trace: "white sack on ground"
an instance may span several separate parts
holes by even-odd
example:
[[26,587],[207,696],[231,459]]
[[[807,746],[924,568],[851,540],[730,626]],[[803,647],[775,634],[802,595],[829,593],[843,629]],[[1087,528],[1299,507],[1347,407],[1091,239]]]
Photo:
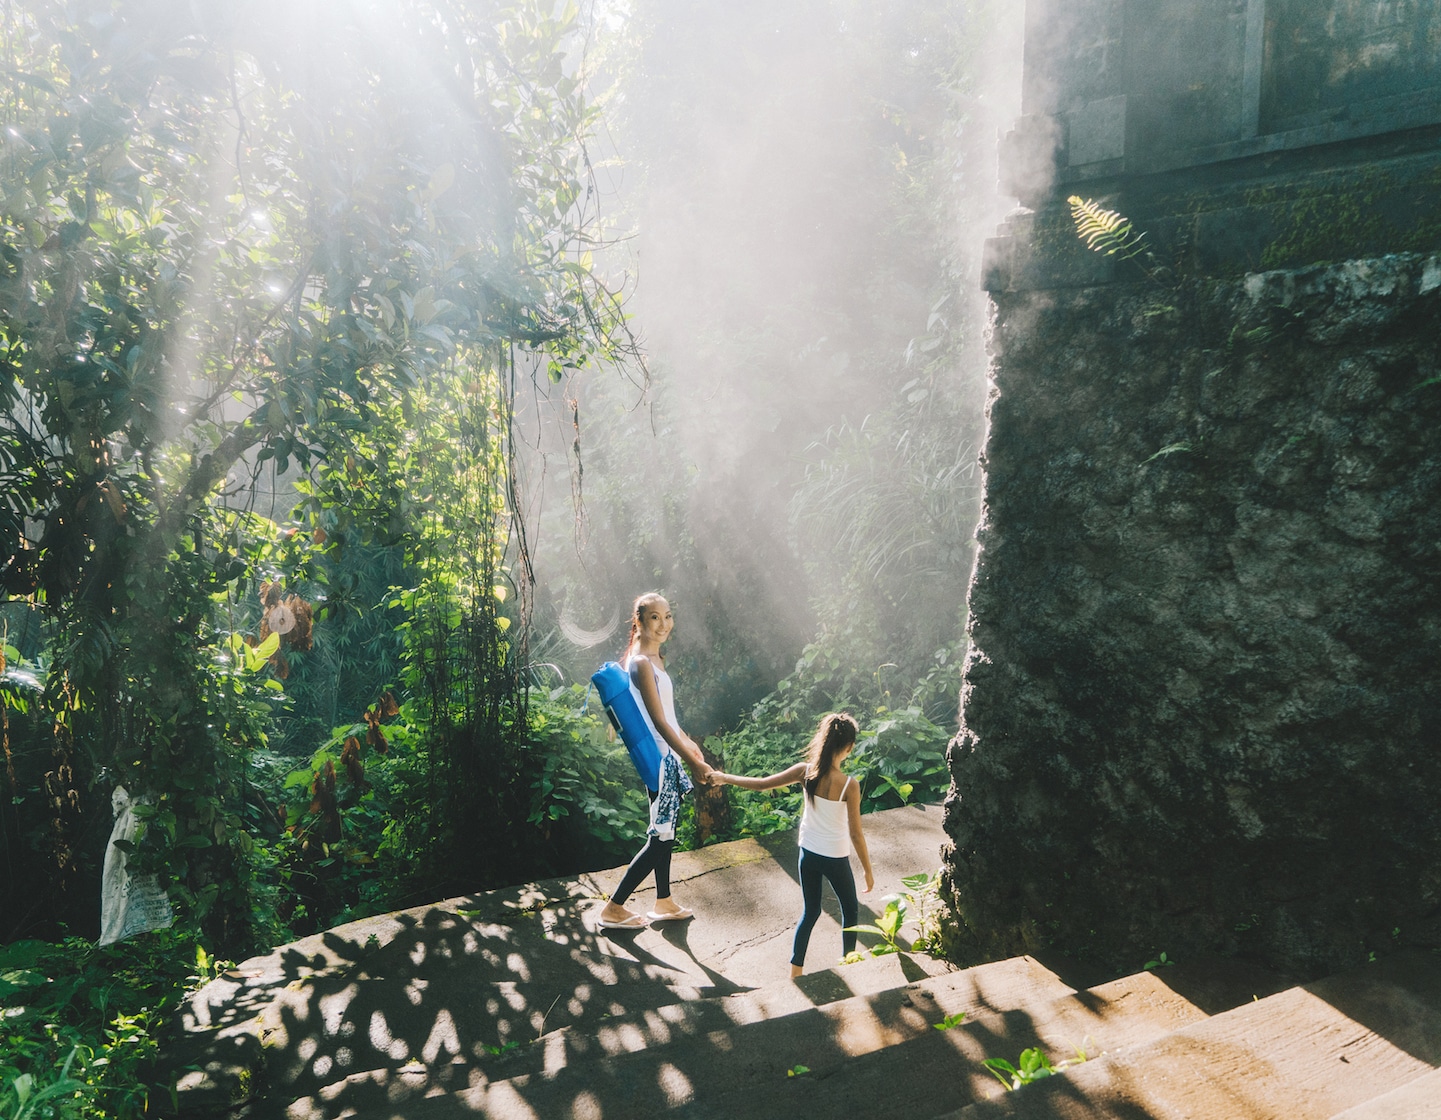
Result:
[[116,845],[117,841],[133,842],[139,826],[133,803],[124,787],[117,787],[111,797],[115,819],[105,858],[102,880],[100,947],[140,933],[169,927],[173,921],[173,911],[166,892],[160,888],[154,874],[132,877],[127,871],[128,853]]

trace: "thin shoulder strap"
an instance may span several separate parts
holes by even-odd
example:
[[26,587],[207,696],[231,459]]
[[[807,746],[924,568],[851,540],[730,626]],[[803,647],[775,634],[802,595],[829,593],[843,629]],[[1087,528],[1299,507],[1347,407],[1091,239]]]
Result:
[[854,779],[848,774],[846,783],[843,787],[842,794],[840,800],[844,800],[848,792],[850,786]]

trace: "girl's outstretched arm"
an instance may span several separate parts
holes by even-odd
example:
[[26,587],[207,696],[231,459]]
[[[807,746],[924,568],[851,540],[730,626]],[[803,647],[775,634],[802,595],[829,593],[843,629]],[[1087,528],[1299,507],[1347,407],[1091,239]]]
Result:
[[766,790],[802,781],[805,775],[806,762],[799,762],[783,771],[763,777],[749,777],[741,775],[719,774],[716,776],[721,782],[752,790]]
[[867,845],[861,824],[859,783],[853,781],[846,791],[847,813],[852,844],[863,868],[865,881],[864,894],[873,890],[874,880]]

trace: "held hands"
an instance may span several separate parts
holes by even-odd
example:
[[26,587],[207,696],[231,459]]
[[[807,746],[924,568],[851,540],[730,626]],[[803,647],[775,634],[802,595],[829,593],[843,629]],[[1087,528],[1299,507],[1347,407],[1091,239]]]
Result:
[[713,784],[715,772],[705,758],[704,754],[699,745],[682,733],[681,737],[686,749],[681,750],[681,755],[691,773],[694,782],[699,785],[709,786]]

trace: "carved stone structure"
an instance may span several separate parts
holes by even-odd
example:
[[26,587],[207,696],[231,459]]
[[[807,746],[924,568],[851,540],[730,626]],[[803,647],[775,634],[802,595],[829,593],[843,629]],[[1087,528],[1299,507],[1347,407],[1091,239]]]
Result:
[[[971,957],[1048,949],[1108,956],[1125,965],[1161,952],[1244,952],[1293,971],[1323,972],[1405,944],[1441,946],[1441,254],[1441,0],[1028,0],[1023,116],[1003,145],[1003,182],[1023,204],[988,245],[986,281],[995,309],[986,499],[970,601],[970,643],[959,734],[952,747],[947,882],[958,953]],[[1129,217],[1149,250],[1128,261],[1091,252],[1076,236],[1067,197],[1090,198]]]

